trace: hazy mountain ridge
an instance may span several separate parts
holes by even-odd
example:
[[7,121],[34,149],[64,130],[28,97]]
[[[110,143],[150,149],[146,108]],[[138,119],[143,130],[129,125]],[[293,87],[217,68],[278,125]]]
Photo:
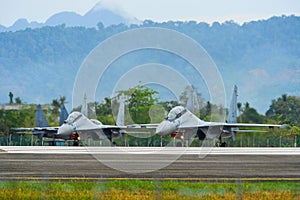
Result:
[[29,23],[27,19],[18,19],[12,26],[6,27],[0,24],[0,32],[15,31],[24,30],[27,28],[40,28],[46,26],[55,26],[63,24],[68,27],[80,26],[89,28],[92,27],[96,28],[98,23],[101,22],[105,27],[113,25],[122,24],[130,25],[131,24],[138,24],[142,23],[139,20],[125,12],[120,10],[113,10],[104,6],[100,3],[96,4],[93,8],[83,15],[78,14],[75,12],[70,12],[66,11],[57,13],[48,18],[45,23],[39,23],[34,21]]
[[[243,102],[248,101],[261,112],[267,110],[272,100],[284,93],[300,96],[300,29],[300,17],[292,16],[282,16],[260,21],[251,22],[239,25],[232,22],[208,24],[204,23],[188,22],[170,22],[158,23],[147,21],[140,25],[127,26],[122,24],[105,27],[93,28],[57,26],[34,29],[27,29],[23,31],[0,33],[0,103],[7,102],[9,92],[11,91],[22,99],[30,103],[44,103],[64,95],[71,101],[72,86],[78,69],[83,60],[94,47],[102,41],[112,35],[132,28],[147,27],[160,27],[173,29],[181,32],[191,37],[202,45],[212,57],[216,63],[224,80],[229,98],[234,83],[238,85],[240,90],[239,101]],[[142,63],[144,53],[140,53],[137,57],[122,62],[129,66],[134,66],[139,59]],[[183,68],[182,63],[174,61],[170,57],[165,64]],[[155,59],[159,63],[164,62],[165,58],[158,54]],[[116,73],[112,69],[112,74]]]

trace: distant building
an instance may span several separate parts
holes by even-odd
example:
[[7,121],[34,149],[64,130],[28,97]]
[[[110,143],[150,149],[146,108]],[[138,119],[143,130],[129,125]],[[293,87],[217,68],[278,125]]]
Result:
[[[0,104],[0,110],[8,110],[6,111],[13,110],[19,110],[30,107],[31,106],[35,106],[35,104]],[[44,104],[46,105],[42,105],[42,110],[46,110],[52,106],[49,104]]]
[[1,105],[0,106],[0,110],[22,110],[20,109],[24,108],[24,104],[3,104]]

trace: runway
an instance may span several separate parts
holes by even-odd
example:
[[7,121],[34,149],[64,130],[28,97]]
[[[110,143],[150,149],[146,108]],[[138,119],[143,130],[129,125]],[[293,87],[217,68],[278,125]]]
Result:
[[175,147],[162,148],[152,147],[148,148],[142,147],[39,147],[27,147],[23,146],[14,147],[8,146],[6,147],[0,147],[0,180],[54,180],[58,179],[63,180],[96,180],[119,179],[135,179],[188,180],[192,181],[203,180],[214,180],[218,181],[235,180],[250,180],[258,181],[262,180],[287,181],[300,181],[300,148],[207,148],[195,147],[191,148]]

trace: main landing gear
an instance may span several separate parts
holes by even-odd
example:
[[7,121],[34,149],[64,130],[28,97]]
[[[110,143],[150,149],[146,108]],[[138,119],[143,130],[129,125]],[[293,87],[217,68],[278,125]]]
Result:
[[227,145],[227,143],[226,142],[222,142],[222,139],[220,135],[219,140],[219,144],[218,142],[216,146],[222,147],[226,147]]

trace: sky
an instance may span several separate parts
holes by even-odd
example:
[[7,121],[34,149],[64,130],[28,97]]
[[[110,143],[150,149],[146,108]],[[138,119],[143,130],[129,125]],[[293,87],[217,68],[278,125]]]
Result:
[[204,22],[211,23],[216,21],[221,22],[232,20],[241,24],[244,22],[261,19],[266,19],[272,16],[291,15],[300,15],[300,0],[0,0],[0,24],[6,26],[10,26],[18,19],[25,18],[29,21],[45,22],[49,17],[56,13],[64,11],[73,11],[79,14],[83,15],[99,2],[108,7],[124,11],[140,20],[149,19],[158,22],[173,20],[171,21],[185,21],[194,20],[200,22]]

